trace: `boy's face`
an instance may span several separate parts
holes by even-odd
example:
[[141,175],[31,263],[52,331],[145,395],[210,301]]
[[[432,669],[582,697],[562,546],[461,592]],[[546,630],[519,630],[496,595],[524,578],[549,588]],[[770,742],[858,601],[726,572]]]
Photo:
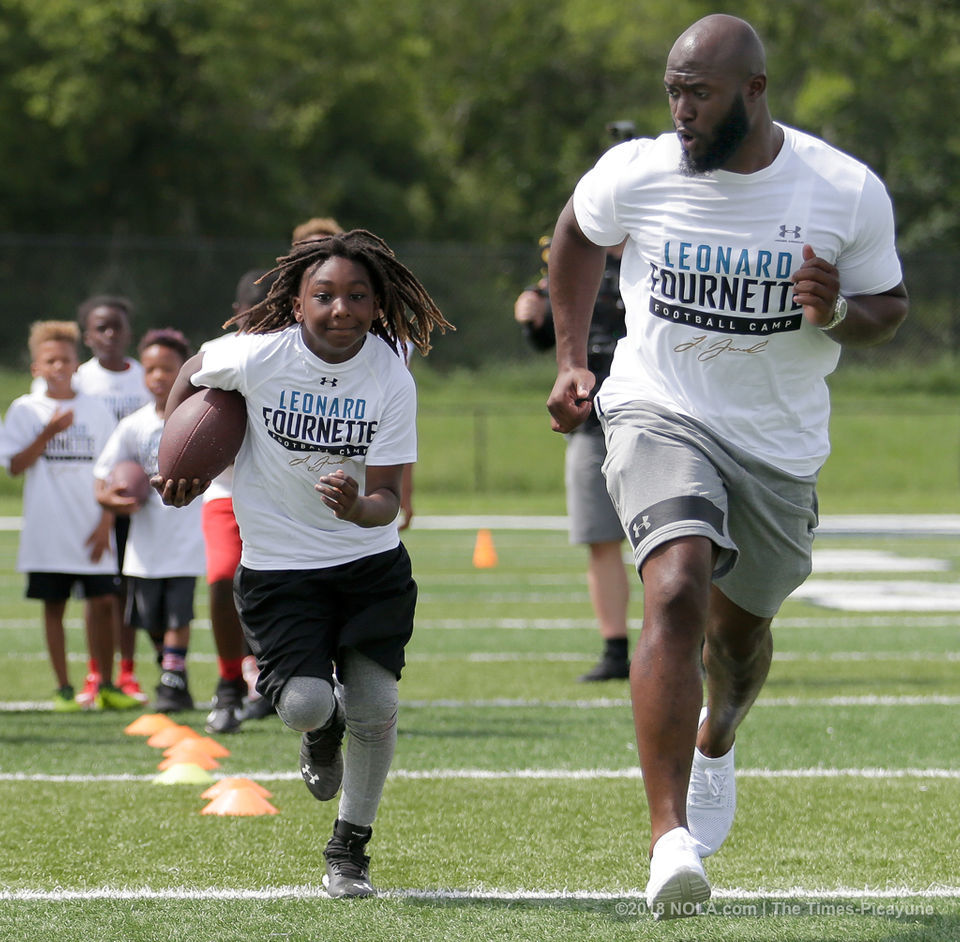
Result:
[[57,340],[47,340],[39,344],[31,366],[32,375],[46,381],[48,395],[57,397],[71,392],[71,378],[77,369],[79,360],[75,345],[69,341]]
[[110,306],[98,306],[88,313],[82,341],[91,350],[98,361],[110,363],[122,363],[132,339],[132,332],[125,310]]
[[140,359],[144,370],[146,386],[158,404],[165,404],[170,391],[183,365],[184,361],[176,351],[166,345],[152,344],[144,349]]
[[297,321],[301,324],[303,340],[310,350],[323,360],[332,363],[340,363],[352,358],[359,351],[374,320],[378,315],[379,300],[375,294],[369,274],[363,265],[350,259],[334,256],[306,272],[301,282],[299,295],[293,299],[292,307]]

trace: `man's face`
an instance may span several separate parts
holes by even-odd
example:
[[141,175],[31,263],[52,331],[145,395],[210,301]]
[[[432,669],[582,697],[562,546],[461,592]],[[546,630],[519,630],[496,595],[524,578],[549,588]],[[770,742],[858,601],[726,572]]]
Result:
[[701,71],[682,69],[668,69],[664,80],[674,124],[682,147],[681,172],[687,176],[699,175],[724,167],[746,138],[751,127],[742,89],[727,76]]
[[684,147],[681,159],[681,173],[688,176],[700,175],[723,167],[747,136],[749,125],[748,116],[742,94],[738,93],[729,109],[710,134],[694,139],[699,146]]

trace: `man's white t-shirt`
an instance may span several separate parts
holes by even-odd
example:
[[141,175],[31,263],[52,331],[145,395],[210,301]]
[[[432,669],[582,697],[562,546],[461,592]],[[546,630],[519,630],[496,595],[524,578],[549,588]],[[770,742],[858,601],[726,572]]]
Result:
[[[204,542],[201,523],[202,504],[196,501],[181,509],[164,505],[158,493],[152,490],[144,506],[130,516],[130,528],[124,556],[123,571],[125,576],[153,579],[203,575],[206,566]],[[106,480],[118,462],[131,459],[141,465],[149,476],[157,474],[157,450],[164,423],[152,402],[119,421],[98,458],[93,471],[95,478]]]
[[829,453],[829,398],[825,378],[836,366],[841,348],[824,332],[806,322],[793,302],[790,275],[801,266],[804,243],[838,268],[843,295],[884,293],[903,279],[895,247],[892,205],[883,183],[864,164],[811,136],[783,126],[784,144],[771,165],[751,175],[717,171],[692,178],[679,174],[681,147],[676,134],[629,141],[610,149],[578,183],[574,196],[575,217],[586,236],[598,245],[616,245],[629,235],[621,265],[621,293],[626,306],[627,336],[618,343],[610,375],[597,396],[601,410],[639,401],[650,402],[701,421],[722,438],[796,476],[816,473]]
[[272,334],[229,334],[203,346],[203,365],[191,378],[194,385],[239,390],[247,402],[247,433],[234,463],[233,500],[243,546],[241,564],[255,570],[309,569],[330,567],[396,548],[400,541],[396,520],[383,527],[364,528],[338,518],[322,502],[314,486],[320,477],[340,469],[359,483],[359,494],[364,494],[366,466],[404,465],[416,461],[416,388],[410,371],[384,341],[369,333],[357,355],[342,363],[327,363],[305,347],[299,323]]
[[22,526],[16,568],[21,572],[53,572],[73,574],[116,574],[117,559],[114,545],[96,561],[91,559],[87,541],[100,522],[103,512],[94,495],[94,462],[106,443],[115,425],[115,420],[104,403],[97,398],[79,393],[69,400],[51,399],[44,393],[32,393],[17,398],[8,409],[0,436],[0,462],[9,469],[10,459],[35,441],[57,411],[73,410],[73,424],[49,440],[39,459],[24,472]]

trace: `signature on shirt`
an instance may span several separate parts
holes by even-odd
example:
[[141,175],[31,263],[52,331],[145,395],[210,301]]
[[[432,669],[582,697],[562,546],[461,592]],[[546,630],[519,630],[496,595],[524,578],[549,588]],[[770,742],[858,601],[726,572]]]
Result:
[[717,340],[707,345],[707,334],[696,337],[690,341],[677,345],[673,350],[678,353],[684,353],[690,351],[696,351],[698,361],[706,361],[727,353],[735,353],[751,355],[761,354],[766,348],[768,341],[764,339],[746,347],[736,346],[731,338]]

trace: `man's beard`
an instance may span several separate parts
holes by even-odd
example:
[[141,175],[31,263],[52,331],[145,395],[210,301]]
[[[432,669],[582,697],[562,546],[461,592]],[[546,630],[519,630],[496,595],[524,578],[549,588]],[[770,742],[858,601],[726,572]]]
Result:
[[717,126],[704,152],[693,158],[687,150],[683,150],[681,156],[680,171],[683,176],[699,176],[722,167],[735,152],[746,137],[749,130],[749,121],[742,93],[738,95],[723,119]]

